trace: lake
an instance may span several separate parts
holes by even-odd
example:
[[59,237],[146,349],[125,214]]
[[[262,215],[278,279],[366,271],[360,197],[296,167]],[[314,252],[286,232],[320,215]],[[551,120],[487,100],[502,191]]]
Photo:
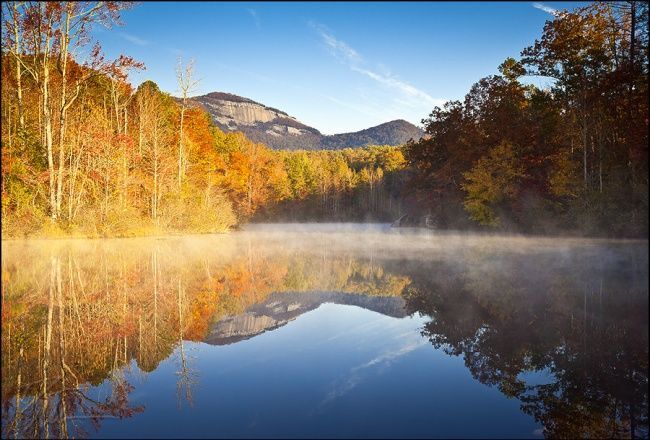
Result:
[[648,437],[648,241],[640,241],[488,235],[391,228],[387,225],[324,224],[250,225],[244,230],[225,235],[101,240],[2,241],[2,436],[7,437],[497,437]]

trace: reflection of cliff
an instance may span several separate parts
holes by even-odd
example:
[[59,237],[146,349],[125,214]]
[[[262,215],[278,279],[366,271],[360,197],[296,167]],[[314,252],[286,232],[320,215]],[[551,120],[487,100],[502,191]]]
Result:
[[324,303],[330,303],[356,306],[390,316],[400,318],[406,316],[404,300],[400,297],[366,296],[341,292],[313,292],[307,293],[291,292],[283,293],[277,292],[270,295],[267,300],[249,308],[243,313],[225,318],[215,323],[206,338],[205,342],[215,345],[225,345],[248,339],[265,332],[282,326],[295,319],[302,314],[315,309]]
[[[253,256],[250,261],[237,259],[224,270],[224,285],[214,302],[216,311],[211,315],[213,322],[244,313],[259,304],[266,303],[274,292],[294,292],[298,295],[320,292],[346,292],[358,297],[374,296],[383,297],[399,297],[410,280],[391,271],[386,271],[381,265],[371,264],[366,260],[341,256],[331,257],[324,261],[320,256],[300,254],[296,255],[275,254],[263,257]],[[207,318],[200,322],[210,323]],[[201,340],[202,336],[193,340]],[[202,333],[207,332],[207,326]]]

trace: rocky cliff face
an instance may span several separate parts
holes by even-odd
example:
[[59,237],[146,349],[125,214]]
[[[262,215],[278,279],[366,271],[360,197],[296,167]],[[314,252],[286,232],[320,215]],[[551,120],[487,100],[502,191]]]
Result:
[[240,125],[249,126],[276,120],[289,119],[299,124],[299,122],[282,111],[265,106],[252,100],[228,93],[214,92],[206,95],[193,98],[194,100],[199,102],[206,107],[215,120],[221,124],[228,126],[238,126]]
[[225,101],[221,101],[216,105],[213,104],[216,113],[220,115],[215,118],[220,122],[227,125],[234,124],[253,125],[257,122],[268,122],[280,117],[279,113],[268,110],[260,105],[249,103],[242,103]]
[[193,101],[204,107],[212,117],[215,124],[225,131],[242,131],[250,140],[263,143],[275,149],[337,149],[370,145],[400,145],[412,138],[417,140],[424,133],[419,128],[403,120],[397,120],[357,132],[327,136],[320,133],[317,129],[308,126],[282,111],[233,94],[221,92],[214,92],[206,95],[194,97]]
[[322,136],[320,132],[300,122],[295,118],[277,109],[272,108],[243,97],[223,92],[215,92],[205,95],[191,98],[209,112],[216,125],[224,131],[241,131],[250,139],[256,142],[260,142],[277,149],[291,149],[304,148],[303,145],[313,145]]

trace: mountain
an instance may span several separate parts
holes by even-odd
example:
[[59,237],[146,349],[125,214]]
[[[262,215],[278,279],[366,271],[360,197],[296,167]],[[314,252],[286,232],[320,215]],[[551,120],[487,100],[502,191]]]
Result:
[[224,131],[242,131],[250,140],[263,143],[275,149],[340,149],[348,147],[359,147],[369,145],[400,145],[412,138],[416,140],[423,136],[423,131],[414,125],[404,120],[395,120],[356,132],[331,135],[323,135],[317,129],[307,126],[285,112],[237,95],[223,92],[213,92],[208,94],[191,98],[210,114],[215,124]]
[[321,141],[322,148],[329,149],[336,149],[369,145],[402,145],[412,138],[416,140],[423,136],[423,131],[414,125],[402,119],[384,123],[377,126],[354,132],[324,136]]

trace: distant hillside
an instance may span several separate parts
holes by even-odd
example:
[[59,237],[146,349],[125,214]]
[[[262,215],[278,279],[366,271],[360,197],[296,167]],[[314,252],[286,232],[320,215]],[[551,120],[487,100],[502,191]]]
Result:
[[381,145],[401,145],[410,139],[418,140],[423,135],[423,131],[414,125],[402,119],[388,122],[356,132],[338,134],[324,137],[321,142],[322,148],[331,149],[336,149],[345,148],[350,146]]
[[251,140],[263,143],[275,149],[337,149],[370,145],[400,145],[412,138],[416,140],[422,136],[422,130],[405,120],[396,120],[356,132],[331,135],[323,135],[317,129],[307,126],[285,112],[237,95],[223,92],[214,92],[192,98],[209,112],[215,124],[225,131],[241,131]]

